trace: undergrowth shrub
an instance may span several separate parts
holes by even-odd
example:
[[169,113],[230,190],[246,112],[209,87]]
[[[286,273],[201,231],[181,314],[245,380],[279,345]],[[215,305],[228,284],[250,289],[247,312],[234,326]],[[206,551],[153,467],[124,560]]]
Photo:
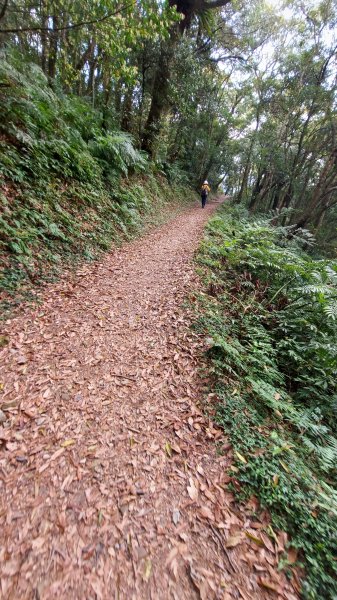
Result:
[[237,458],[235,466],[242,498],[254,493],[260,498],[261,505],[270,509],[275,524],[292,534],[292,544],[301,550],[301,560],[307,572],[303,585],[303,596],[312,600],[337,598],[337,525],[337,495],[336,491],[337,437],[336,412],[337,377],[337,263],[332,261],[314,260],[302,250],[310,241],[306,233],[297,234],[289,227],[273,227],[268,219],[250,220],[243,210],[227,208],[212,219],[199,254],[199,262],[203,268],[207,291],[199,299],[199,326],[207,337],[210,370],[217,399],[217,420],[229,434]]
[[[84,182],[72,181],[62,185],[60,181],[51,181],[45,185],[40,182],[33,187],[18,188],[10,201],[4,194],[0,199],[2,210],[0,214],[0,293],[4,298],[0,307],[4,310],[19,302],[21,292],[25,295],[27,290],[41,281],[53,279],[60,271],[65,261],[76,264],[81,259],[91,260],[97,258],[100,252],[108,250],[112,243],[118,244],[140,232],[148,220],[158,218],[158,213],[167,201],[172,200],[170,187],[164,179],[160,180],[150,173],[142,176],[141,183],[137,176],[122,180],[112,194],[104,184],[98,187],[90,186]],[[182,187],[177,190],[178,200],[182,203],[191,201],[191,192]]]
[[[116,243],[137,233],[143,226],[145,216],[158,211],[165,202],[173,200],[171,189],[166,178],[155,172],[144,153],[136,149],[130,135],[119,131],[103,131],[100,112],[93,109],[85,100],[55,92],[49,85],[46,77],[36,65],[22,63],[13,55],[2,53],[0,58],[0,294],[3,300],[0,308],[7,308],[21,299],[18,290],[23,294],[43,278],[52,279],[65,262],[76,262],[81,259],[93,260],[99,252],[109,249],[112,242]],[[182,185],[176,185],[174,199],[182,202],[193,197],[188,189]]]

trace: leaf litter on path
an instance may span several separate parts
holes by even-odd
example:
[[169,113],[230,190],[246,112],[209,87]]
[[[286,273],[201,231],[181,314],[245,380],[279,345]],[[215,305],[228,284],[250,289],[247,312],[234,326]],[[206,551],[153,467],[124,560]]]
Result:
[[[280,535],[272,542],[264,531],[254,528],[253,510],[236,507],[232,493],[227,490],[229,458],[216,453],[215,443],[223,434],[203,413],[197,403],[203,399],[198,372],[204,351],[201,341],[190,329],[191,314],[181,306],[190,292],[198,286],[192,260],[205,224],[215,205],[210,204],[203,212],[196,206],[148,235],[106,255],[99,263],[83,265],[74,276],[69,274],[57,283],[44,288],[39,308],[26,308],[22,314],[8,320],[1,335],[0,352],[1,412],[0,435],[0,524],[2,540],[0,551],[0,595],[9,600],[20,598],[60,599],[109,598],[234,599],[240,596],[258,600],[274,597],[295,600],[299,596],[282,572],[277,572],[277,558],[286,548],[286,538]],[[288,564],[294,563],[297,555],[289,549]]]

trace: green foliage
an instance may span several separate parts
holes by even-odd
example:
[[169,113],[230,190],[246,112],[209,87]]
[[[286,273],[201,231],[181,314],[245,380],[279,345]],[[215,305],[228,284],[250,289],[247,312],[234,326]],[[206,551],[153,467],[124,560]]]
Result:
[[8,60],[4,56],[0,63],[0,82],[4,87],[0,112],[1,120],[0,130],[4,136],[0,143],[0,174],[14,181],[22,182],[28,177],[37,179],[51,176],[57,176],[96,183],[101,176],[118,178],[129,173],[145,171],[147,167],[145,155],[134,148],[131,136],[121,132],[111,132],[101,133],[101,114],[90,107],[85,100],[68,96],[59,96],[51,89],[45,76],[36,65],[28,64],[19,67],[14,59]]
[[[14,59],[0,62],[1,123],[0,128],[0,174],[3,190],[0,196],[0,290],[4,299],[3,308],[10,306],[19,299],[18,292],[24,293],[44,278],[52,278],[62,267],[64,261],[76,262],[81,259],[94,259],[100,251],[109,249],[112,242],[118,243],[140,231],[148,215],[159,209],[164,203],[172,201],[171,189],[163,175],[152,173],[143,153],[134,148],[131,136],[120,131],[102,133],[100,113],[91,109],[85,101],[78,98],[56,94],[49,86],[46,78],[36,65],[26,65],[20,69]],[[184,201],[187,189],[177,183],[175,200]]]
[[130,169],[135,172],[141,172],[146,170],[147,164],[146,156],[143,152],[136,150],[133,144],[131,136],[122,132],[118,132],[112,134],[95,136],[95,139],[90,142],[89,146],[92,153],[99,161],[106,176],[113,170],[116,174],[121,173],[127,176]]
[[212,219],[198,259],[204,269],[208,293],[201,296],[199,325],[207,337],[210,367],[218,400],[218,421],[227,431],[235,450],[246,457],[247,463],[237,462],[238,478],[244,498],[253,493],[259,496],[262,506],[269,507],[275,524],[291,533],[293,544],[303,551],[302,560],[306,570],[306,579],[303,585],[303,596],[312,600],[323,598],[335,599],[337,591],[336,579],[337,567],[334,557],[336,551],[337,483],[337,428],[336,424],[337,368],[337,324],[336,320],[337,264],[331,261],[313,259],[304,252],[303,246],[308,244],[308,236],[297,234],[289,227],[273,227],[268,219],[249,220],[244,210],[230,209]]
[[[139,233],[154,212],[156,216],[166,202],[172,202],[171,189],[164,178],[150,174],[142,175],[141,181],[136,175],[117,184],[112,192],[101,183],[98,187],[74,180],[64,184],[56,180],[45,183],[36,180],[33,187],[15,188],[15,194],[9,202],[4,195],[1,200],[3,210],[0,214],[0,290],[4,299],[2,308],[9,308],[19,301],[22,295],[43,280],[53,278],[60,270],[65,262],[75,263],[82,259],[91,260],[97,257],[100,252],[109,249],[112,243],[118,244],[124,239]],[[184,202],[190,200],[186,188],[177,186],[175,201]]]

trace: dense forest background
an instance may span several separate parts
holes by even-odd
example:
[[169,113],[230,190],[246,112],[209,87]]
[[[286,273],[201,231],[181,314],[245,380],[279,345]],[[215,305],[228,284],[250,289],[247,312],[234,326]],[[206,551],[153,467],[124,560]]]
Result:
[[120,158],[113,153],[132,139],[126,136],[113,140],[110,133],[120,131],[132,136],[135,149],[144,151],[173,181],[179,180],[197,187],[208,177],[214,191],[220,185],[239,202],[247,203],[251,211],[274,211],[282,213],[283,223],[308,228],[316,234],[322,250],[333,253],[337,225],[336,85],[336,7],[332,1],[270,3],[259,0],[247,3],[224,0],[194,0],[159,2],[155,0],[120,2],[114,0],[74,2],[67,0],[15,1],[4,0],[0,12],[1,82],[1,173],[7,180],[22,181],[30,170],[43,172],[60,169],[68,177],[73,177],[75,168],[88,175],[90,158],[83,155],[84,141],[91,156],[99,159],[106,176],[110,174],[106,162],[115,170]]

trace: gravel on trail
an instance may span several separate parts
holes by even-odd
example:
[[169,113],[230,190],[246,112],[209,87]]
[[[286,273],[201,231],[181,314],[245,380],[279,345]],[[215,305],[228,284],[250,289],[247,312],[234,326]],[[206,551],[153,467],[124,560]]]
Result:
[[[232,452],[221,431],[201,413],[202,385],[198,372],[202,361],[202,341],[190,329],[191,316],[183,303],[198,285],[193,259],[206,222],[218,204],[210,202],[203,211],[197,204],[149,234],[105,255],[99,263],[82,266],[75,275],[65,275],[59,282],[44,288],[41,306],[27,307],[5,323],[3,334],[9,343],[0,349],[0,597],[7,599],[69,600],[190,599],[258,600],[268,598],[296,600],[298,593],[282,572],[277,571],[277,561],[288,541],[284,533],[271,538],[266,535],[267,515],[262,520],[254,516],[255,498],[244,508],[237,506],[230,491]],[[225,452],[216,453],[220,444]]]

